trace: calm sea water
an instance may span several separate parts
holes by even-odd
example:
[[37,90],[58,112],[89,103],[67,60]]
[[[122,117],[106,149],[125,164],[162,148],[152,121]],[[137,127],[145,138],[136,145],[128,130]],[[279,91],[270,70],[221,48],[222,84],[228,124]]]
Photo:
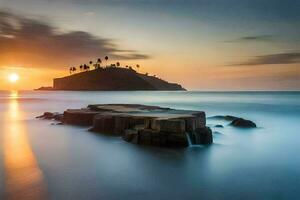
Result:
[[[294,92],[51,92],[31,91],[29,92],[0,92],[0,198],[40,199],[45,198],[54,199],[162,199],[300,199],[300,92]],[[185,149],[166,149],[133,145],[125,142],[121,138],[94,134],[81,127],[52,125],[50,121],[38,120],[34,118],[45,111],[62,111],[68,108],[80,108],[93,103],[137,103],[163,106],[181,109],[192,109],[205,111],[208,116],[228,114],[247,118],[256,122],[259,128],[255,129],[240,129],[226,126],[228,122],[208,120],[208,125],[223,124],[226,128],[212,128],[214,132],[214,144],[209,147],[192,147]]]

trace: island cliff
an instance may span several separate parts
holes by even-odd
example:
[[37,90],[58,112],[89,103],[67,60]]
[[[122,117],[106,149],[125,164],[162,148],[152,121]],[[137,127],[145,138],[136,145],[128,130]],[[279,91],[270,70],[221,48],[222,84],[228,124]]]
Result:
[[53,90],[75,90],[98,91],[123,91],[146,90],[168,90],[172,91],[179,90],[185,90],[181,85],[174,83],[169,83],[165,81],[154,76],[149,76],[146,74],[141,74],[132,69],[110,67],[108,68],[99,68],[94,70],[78,73],[68,76],[61,78],[55,78],[53,82]]

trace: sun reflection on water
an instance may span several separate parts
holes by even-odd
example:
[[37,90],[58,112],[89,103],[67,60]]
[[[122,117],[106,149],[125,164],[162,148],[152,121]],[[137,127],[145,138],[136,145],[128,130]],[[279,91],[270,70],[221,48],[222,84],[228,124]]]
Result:
[[43,176],[42,172],[39,167],[37,161],[29,143],[26,131],[26,125],[21,120],[23,114],[22,113],[19,107],[18,98],[18,92],[11,92],[10,97],[8,108],[6,115],[4,133],[4,151],[5,173],[5,182],[7,199],[45,199],[46,188],[43,180]]

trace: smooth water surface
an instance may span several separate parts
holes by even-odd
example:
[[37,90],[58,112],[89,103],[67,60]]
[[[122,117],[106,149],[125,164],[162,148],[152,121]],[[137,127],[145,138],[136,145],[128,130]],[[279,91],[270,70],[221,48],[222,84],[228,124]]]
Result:
[[[59,92],[25,91],[23,92],[0,92],[0,198],[45,199],[183,199],[300,199],[300,160],[298,155],[300,151],[300,93],[294,92]],[[184,149],[167,149],[134,145],[125,142],[120,138],[91,133],[86,128],[82,127],[51,125],[51,121],[39,120],[34,118],[46,111],[62,111],[68,108],[81,108],[94,103],[136,103],[162,106],[183,109],[204,110],[208,116],[228,114],[247,118],[256,122],[259,128],[255,129],[240,129],[227,126],[228,122],[224,121],[207,120],[208,125],[223,124],[225,128],[212,128],[214,132],[214,144],[208,147],[192,147]]]

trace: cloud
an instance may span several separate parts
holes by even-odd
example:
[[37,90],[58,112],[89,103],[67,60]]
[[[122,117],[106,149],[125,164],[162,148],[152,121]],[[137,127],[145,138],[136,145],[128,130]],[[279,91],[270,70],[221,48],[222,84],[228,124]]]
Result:
[[291,64],[300,63],[300,53],[298,52],[293,52],[291,53],[287,53],[271,54],[267,55],[257,56],[252,59],[248,61],[243,62],[238,64],[232,65],[235,66],[243,66],[256,65],[260,65],[279,64]]
[[225,41],[226,42],[272,42],[274,41],[276,37],[273,35],[256,35],[252,36],[247,36],[238,38],[233,40]]
[[91,59],[107,56],[111,59],[129,60],[130,59],[148,59],[149,56],[133,50],[123,50],[111,39],[99,37],[87,32],[81,31],[61,32],[54,26],[41,20],[31,19],[0,10],[0,66],[9,65],[21,65],[33,67],[58,68],[65,66],[87,62]]

